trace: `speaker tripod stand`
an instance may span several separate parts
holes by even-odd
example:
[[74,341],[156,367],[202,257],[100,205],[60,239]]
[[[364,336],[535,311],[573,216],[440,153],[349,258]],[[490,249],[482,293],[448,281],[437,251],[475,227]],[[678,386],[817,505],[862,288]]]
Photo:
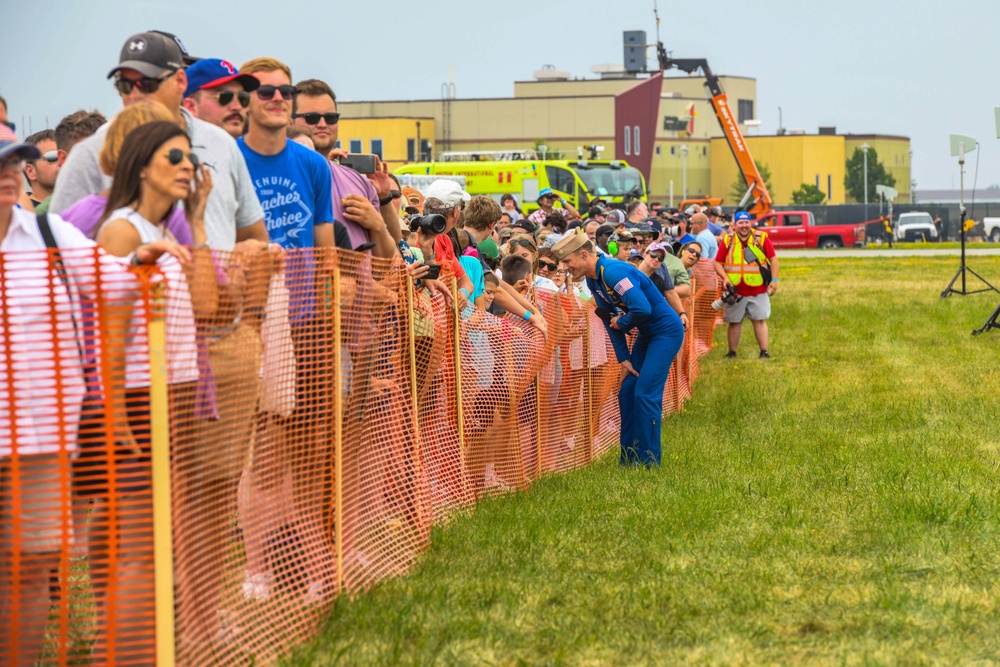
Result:
[[[965,228],[966,214],[964,204],[961,208],[960,224],[961,252],[960,266],[955,275],[945,289],[941,294],[941,298],[945,298],[953,294],[966,295],[990,291],[1000,291],[984,278],[967,266],[966,259],[966,232]],[[967,289],[967,274],[971,274],[986,286],[978,289]],[[961,288],[958,289],[953,286],[961,278]]]

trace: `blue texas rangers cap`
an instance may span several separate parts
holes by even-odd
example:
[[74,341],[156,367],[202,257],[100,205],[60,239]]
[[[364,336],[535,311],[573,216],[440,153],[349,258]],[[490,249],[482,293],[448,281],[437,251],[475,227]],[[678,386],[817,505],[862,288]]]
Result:
[[734,214],[733,218],[734,222],[736,222],[744,220],[748,221],[752,220],[752,216],[746,211],[739,211]]

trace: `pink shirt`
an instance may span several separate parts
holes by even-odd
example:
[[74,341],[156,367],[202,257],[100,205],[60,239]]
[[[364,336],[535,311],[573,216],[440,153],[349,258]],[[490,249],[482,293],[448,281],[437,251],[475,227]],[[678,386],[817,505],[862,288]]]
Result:
[[351,241],[352,249],[371,241],[369,231],[357,224],[344,219],[344,206],[341,200],[350,194],[358,194],[368,199],[378,212],[380,208],[379,199],[374,186],[366,177],[353,169],[341,165],[332,161],[328,161],[331,170],[332,186],[332,208],[334,220],[341,222],[346,228]]

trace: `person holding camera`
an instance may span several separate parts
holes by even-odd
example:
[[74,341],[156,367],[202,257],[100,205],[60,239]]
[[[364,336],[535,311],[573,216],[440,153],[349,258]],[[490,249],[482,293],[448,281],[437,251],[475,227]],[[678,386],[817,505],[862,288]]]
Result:
[[752,217],[747,211],[738,211],[732,219],[735,232],[724,235],[715,259],[715,269],[724,286],[724,319],[728,324],[728,351],[726,358],[735,358],[741,335],[743,320],[749,318],[752,322],[760,359],[769,359],[767,320],[770,314],[770,304],[769,297],[777,291],[779,263],[770,240],[766,232],[752,229]]
[[[619,393],[619,406],[621,418],[619,466],[643,465],[650,467],[661,463],[661,426],[663,393],[671,365],[683,342],[684,328],[676,312],[669,307],[662,293],[644,273],[627,263],[597,255],[592,244],[585,234],[571,234],[552,247],[553,254],[570,273],[574,280],[584,277],[594,297],[598,315],[603,319],[622,371],[622,381]],[[634,328],[639,334],[630,350],[626,336]]]

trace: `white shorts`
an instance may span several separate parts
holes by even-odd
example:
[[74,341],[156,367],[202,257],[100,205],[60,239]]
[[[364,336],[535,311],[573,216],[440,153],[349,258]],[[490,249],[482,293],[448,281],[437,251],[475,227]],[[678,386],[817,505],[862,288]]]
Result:
[[771,310],[767,292],[753,296],[745,296],[737,303],[733,305],[726,305],[724,311],[724,321],[728,323],[739,323],[748,318],[752,320],[760,321],[769,319]]

